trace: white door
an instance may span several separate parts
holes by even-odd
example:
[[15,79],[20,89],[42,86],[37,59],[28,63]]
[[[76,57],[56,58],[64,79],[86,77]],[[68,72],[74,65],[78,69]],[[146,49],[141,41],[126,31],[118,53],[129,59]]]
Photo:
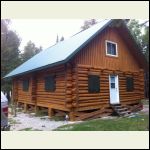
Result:
[[109,77],[109,81],[110,95],[110,104],[119,104],[119,90],[118,79],[118,75],[110,75]]

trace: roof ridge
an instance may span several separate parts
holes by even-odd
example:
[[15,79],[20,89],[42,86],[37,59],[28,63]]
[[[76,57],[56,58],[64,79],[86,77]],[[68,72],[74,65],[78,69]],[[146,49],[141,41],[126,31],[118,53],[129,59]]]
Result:
[[104,19],[100,21],[99,21],[95,24],[84,30],[85,29],[83,29],[76,33],[69,37],[72,37],[80,33],[89,29],[102,22],[106,20],[110,20],[108,19]]

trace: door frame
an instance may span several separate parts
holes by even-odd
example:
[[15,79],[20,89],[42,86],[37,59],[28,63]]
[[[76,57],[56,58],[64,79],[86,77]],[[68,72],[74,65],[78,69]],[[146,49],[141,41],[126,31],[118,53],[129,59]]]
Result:
[[[120,104],[120,100],[119,91],[119,78],[117,74],[109,74],[109,92],[110,102],[109,100],[110,104]],[[117,84],[117,90],[118,88],[117,93],[117,98],[118,98],[116,103],[111,103],[111,86],[110,82],[111,84],[110,80],[111,82],[110,78],[111,76],[115,76],[115,87]],[[118,83],[116,83],[117,80]]]

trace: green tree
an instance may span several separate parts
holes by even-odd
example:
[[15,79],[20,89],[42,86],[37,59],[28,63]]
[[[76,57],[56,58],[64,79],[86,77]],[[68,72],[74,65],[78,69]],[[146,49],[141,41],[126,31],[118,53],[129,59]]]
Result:
[[96,19],[91,19],[89,20],[85,20],[83,26],[80,27],[82,28],[80,29],[85,30],[89,28],[93,25],[97,23]]
[[149,26],[146,25],[147,22],[150,22],[148,21],[143,22],[145,23],[140,24],[138,20],[132,19],[134,20],[130,20],[127,25],[128,25],[129,29],[131,32],[131,33],[138,44],[142,48],[142,52],[145,56],[148,62],[149,60]]
[[20,41],[21,41],[19,37],[15,31],[9,30],[9,26],[11,22],[10,20],[6,19],[2,19],[1,22],[1,90],[5,92],[9,92],[11,89],[11,80],[9,79],[3,79],[4,76],[19,65],[21,62],[20,57],[19,59],[20,50],[19,52]]
[[142,41],[143,53],[144,53],[147,60],[149,63],[149,28],[150,27],[146,26],[144,28],[144,33],[142,37]]
[[142,44],[142,36],[141,27],[138,20],[132,19],[134,20],[130,20],[128,23],[129,31],[130,29],[131,33],[139,45],[142,46],[141,42]]
[[28,61],[27,60],[29,59],[35,55],[42,51],[42,47],[40,46],[39,48],[35,46],[35,44],[31,41],[30,40],[24,48],[22,55],[21,54],[22,62]]

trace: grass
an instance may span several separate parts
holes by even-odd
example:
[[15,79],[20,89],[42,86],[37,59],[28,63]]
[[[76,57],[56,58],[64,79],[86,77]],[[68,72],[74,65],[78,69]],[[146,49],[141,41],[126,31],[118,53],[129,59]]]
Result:
[[149,105],[149,100],[147,99],[143,99],[142,101],[143,105]]
[[20,130],[18,131],[32,131],[32,128],[25,128]]
[[53,131],[148,131],[149,129],[149,116],[145,114],[140,114],[132,118],[125,118],[109,119],[105,120],[101,119],[91,120],[92,121],[87,121],[80,123],[76,124],[66,125],[59,127]]
[[60,121],[64,121],[64,117],[62,116],[54,116],[49,120]]
[[41,131],[43,130],[29,128],[25,128],[20,130],[18,131]]

